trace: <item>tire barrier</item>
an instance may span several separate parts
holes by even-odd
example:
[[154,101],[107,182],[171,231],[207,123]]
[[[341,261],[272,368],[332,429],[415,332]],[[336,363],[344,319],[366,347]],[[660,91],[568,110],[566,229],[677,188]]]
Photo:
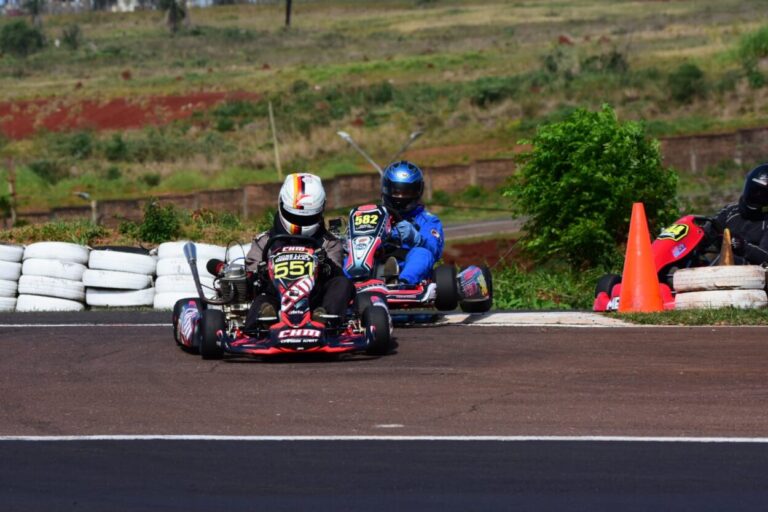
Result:
[[745,308],[763,308],[768,306],[768,297],[765,290],[766,282],[766,272],[763,267],[754,265],[702,267],[677,270],[673,276],[673,286],[676,291],[675,304],[675,309],[708,309],[728,307]]
[[83,273],[83,283],[87,287],[86,296],[86,304],[91,307],[128,307],[151,306],[154,298],[153,277],[157,265],[156,258],[148,254],[138,253],[130,248],[110,247],[101,249],[92,250],[89,259],[89,268]]
[[[0,243],[0,311],[80,311],[88,307],[153,307],[157,309],[171,309],[178,299],[197,296],[197,292],[188,263],[182,251],[186,241],[162,243],[155,251],[125,246],[105,246],[92,249],[68,242],[38,242],[25,246]],[[214,278],[205,267],[209,259],[225,259],[226,247],[196,243],[198,259],[198,270],[205,292],[212,289]]]

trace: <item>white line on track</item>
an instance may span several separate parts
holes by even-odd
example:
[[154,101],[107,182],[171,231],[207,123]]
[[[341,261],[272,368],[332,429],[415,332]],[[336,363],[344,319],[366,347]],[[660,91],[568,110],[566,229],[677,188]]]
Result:
[[737,443],[768,444],[768,438],[764,437],[659,437],[627,436],[380,436],[370,435],[347,436],[341,435],[315,436],[237,436],[215,435],[76,435],[69,436],[61,435],[59,436],[0,436],[0,441],[53,442],[88,441],[218,441],[253,442],[332,441],[436,441],[465,442],[639,442],[662,443]]

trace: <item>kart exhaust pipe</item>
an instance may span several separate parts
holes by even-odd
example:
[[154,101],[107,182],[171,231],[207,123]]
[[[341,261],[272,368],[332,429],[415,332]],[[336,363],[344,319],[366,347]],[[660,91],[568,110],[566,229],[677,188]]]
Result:
[[203,291],[198,272],[196,261],[197,261],[196,246],[193,242],[187,242],[183,248],[184,255],[190,267],[193,278],[198,295],[202,303],[206,303],[208,302]]

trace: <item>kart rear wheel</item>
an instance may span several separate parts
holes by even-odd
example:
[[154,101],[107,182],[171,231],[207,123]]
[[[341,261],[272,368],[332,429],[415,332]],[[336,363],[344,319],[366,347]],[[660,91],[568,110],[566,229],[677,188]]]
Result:
[[596,298],[601,292],[605,292],[610,298],[611,293],[613,289],[616,284],[620,284],[622,279],[620,275],[614,274],[605,274],[598,280],[595,291],[595,296]]
[[434,279],[436,286],[435,306],[438,311],[449,311],[457,308],[459,300],[459,294],[456,269],[451,265],[443,264],[436,268],[434,274]]
[[172,320],[174,340],[178,346],[193,353],[198,353],[199,346],[186,347],[181,341],[180,328],[180,318],[183,306],[191,301],[195,301],[197,308],[201,311],[206,307],[200,303],[199,299],[193,297],[191,298],[186,298],[178,300],[174,305],[172,313]]
[[470,313],[485,313],[491,309],[493,301],[493,288],[492,275],[490,269],[485,265],[481,265],[480,267],[487,284],[489,295],[487,299],[482,301],[464,302],[460,302],[460,307],[463,312]]
[[393,347],[392,339],[390,329],[390,320],[386,309],[380,306],[369,306],[363,311],[362,318],[362,322],[367,331],[372,330],[372,335],[369,339],[369,344],[366,349],[366,353],[372,355],[384,355],[391,351]]
[[220,346],[216,343],[218,337],[216,332],[226,330],[226,321],[223,311],[212,309],[203,311],[200,323],[201,334],[200,339],[200,354],[203,359],[220,359],[223,355],[223,351]]

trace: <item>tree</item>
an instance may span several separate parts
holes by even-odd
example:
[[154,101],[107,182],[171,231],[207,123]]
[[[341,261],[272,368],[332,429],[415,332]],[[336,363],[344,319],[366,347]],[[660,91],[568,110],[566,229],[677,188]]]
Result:
[[177,33],[183,21],[186,27],[190,24],[187,2],[186,0],[160,0],[158,4],[159,8],[165,12],[165,22],[172,34]]
[[23,5],[28,14],[30,15],[33,26],[40,28],[42,27],[42,15],[44,11],[45,7],[45,0],[26,0]]
[[636,122],[619,122],[613,109],[606,104],[598,113],[579,108],[562,122],[541,126],[531,142],[533,148],[520,156],[518,170],[504,194],[511,197],[515,211],[528,217],[523,245],[539,261],[561,259],[579,267],[612,265],[621,260],[618,247],[626,241],[632,202],[642,202],[654,230],[677,216],[676,192],[677,176],[672,170],[663,168],[658,141],[646,138],[644,126]]
[[45,41],[42,31],[34,26],[30,26],[27,22],[21,19],[18,19],[6,24],[0,28],[0,51],[20,57],[24,57],[43,48]]

